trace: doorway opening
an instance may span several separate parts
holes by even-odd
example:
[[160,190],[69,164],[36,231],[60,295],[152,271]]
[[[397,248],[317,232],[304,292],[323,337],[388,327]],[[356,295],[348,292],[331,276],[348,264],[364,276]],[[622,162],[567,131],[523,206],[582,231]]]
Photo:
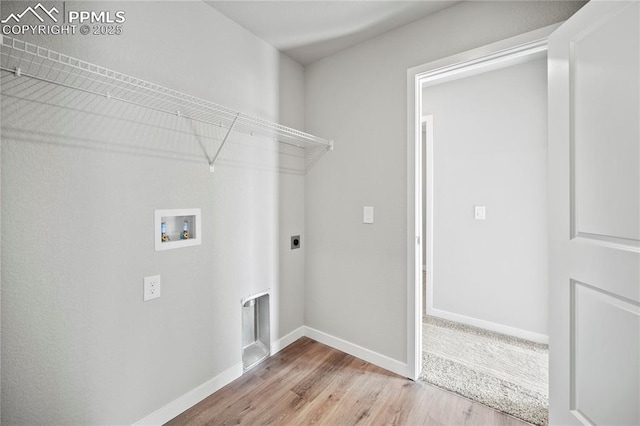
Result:
[[[480,375],[498,387],[497,394],[503,393],[502,385],[532,384],[533,392],[524,391],[524,404],[514,408],[491,404],[491,389],[476,388],[472,391],[488,399],[465,394],[464,388],[469,386],[468,378],[449,386],[448,379],[429,381],[536,424],[546,424],[547,383],[539,384],[535,375],[515,379],[510,376],[508,349],[514,345],[520,350],[531,341],[535,365],[544,365],[545,377],[548,366],[546,350],[547,269],[546,192],[546,39],[555,26],[420,67],[410,71],[410,143],[408,163],[410,167],[409,210],[413,256],[409,256],[409,357],[409,370],[418,378],[432,377],[434,365],[439,374],[449,368],[452,378]],[[494,365],[482,361],[477,351],[482,345],[499,350],[488,355]],[[535,405],[545,409],[529,418],[518,412]],[[537,72],[537,82],[529,89],[521,76]],[[481,343],[494,332],[499,332],[497,343]],[[495,357],[504,356],[503,369],[495,367]],[[474,349],[456,346],[461,340],[468,340]],[[542,402],[530,397],[538,391],[543,394]],[[534,298],[537,307],[524,314]],[[534,260],[523,267],[521,259]],[[537,112],[527,112],[537,102]],[[531,90],[540,95],[532,97],[526,90]],[[472,361],[461,356],[466,351]],[[535,246],[527,253],[525,246]]]

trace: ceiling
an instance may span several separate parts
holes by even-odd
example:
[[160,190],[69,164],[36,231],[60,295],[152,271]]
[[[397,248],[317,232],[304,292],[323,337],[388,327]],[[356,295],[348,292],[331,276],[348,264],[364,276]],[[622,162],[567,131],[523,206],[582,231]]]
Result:
[[442,1],[429,0],[413,1],[388,1],[383,0],[369,1],[346,0],[318,1],[309,0],[289,1],[266,1],[204,1],[210,6],[303,65],[307,65],[361,42],[425,17],[459,2],[454,0]]

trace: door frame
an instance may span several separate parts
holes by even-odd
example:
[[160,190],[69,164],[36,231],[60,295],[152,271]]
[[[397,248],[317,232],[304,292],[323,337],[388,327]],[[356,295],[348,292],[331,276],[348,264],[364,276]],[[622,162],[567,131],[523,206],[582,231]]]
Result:
[[[421,168],[419,171],[421,176],[420,180],[423,187],[417,190],[421,195],[424,194],[426,200],[420,200],[420,207],[421,213],[418,216],[424,229],[420,229],[421,241],[422,246],[420,250],[422,256],[425,260],[423,273],[426,277],[426,283],[433,283],[433,243],[434,179],[433,169],[434,162],[433,115],[423,115],[421,110],[421,129],[423,124],[425,125],[425,137],[424,146],[425,154],[420,153]],[[426,287],[426,295],[420,293],[420,303],[427,302],[425,306],[421,306],[420,312],[420,316],[431,313],[432,307],[433,285]],[[423,278],[421,274],[419,285],[422,291],[425,287],[422,282]],[[417,346],[422,347],[421,340]],[[424,204],[426,211],[421,210]],[[420,341],[423,333],[419,333]],[[426,170],[421,170],[423,166]],[[421,220],[424,216],[425,220]]]
[[[528,60],[532,54],[546,53],[549,35],[563,23],[559,23],[452,56],[408,69],[407,76],[407,229],[407,377],[414,380],[420,376],[422,365],[422,255],[423,245],[429,248],[427,255],[427,279],[433,289],[433,232],[427,232],[426,241],[422,241],[422,130],[423,117],[422,108],[422,89],[430,85],[438,84],[505,66],[506,60],[514,64]],[[427,200],[431,199],[427,206],[427,226],[433,228],[433,179],[426,183],[428,191]],[[432,158],[426,162],[434,163]]]

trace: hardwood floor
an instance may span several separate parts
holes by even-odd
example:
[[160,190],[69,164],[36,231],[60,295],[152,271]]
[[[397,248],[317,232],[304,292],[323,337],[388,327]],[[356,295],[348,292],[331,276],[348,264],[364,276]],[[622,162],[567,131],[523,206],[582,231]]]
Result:
[[169,425],[217,425],[236,424],[259,425],[305,425],[309,424],[332,425],[379,425],[489,425],[524,426],[528,424],[482,405],[436,387],[420,382],[414,382],[354,357],[307,338],[301,338],[231,383],[167,423]]

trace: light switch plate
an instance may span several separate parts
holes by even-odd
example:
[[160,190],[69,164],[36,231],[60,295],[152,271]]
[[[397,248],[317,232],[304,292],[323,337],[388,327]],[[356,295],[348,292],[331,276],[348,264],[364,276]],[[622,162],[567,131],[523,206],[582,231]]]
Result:
[[475,206],[475,210],[474,214],[475,220],[485,220],[486,216],[486,207],[484,206]]
[[374,222],[374,211],[372,206],[367,206],[363,207],[363,223],[368,224],[373,224]]
[[144,277],[144,288],[143,301],[147,301],[155,299],[160,297],[161,293],[161,279],[160,275]]

